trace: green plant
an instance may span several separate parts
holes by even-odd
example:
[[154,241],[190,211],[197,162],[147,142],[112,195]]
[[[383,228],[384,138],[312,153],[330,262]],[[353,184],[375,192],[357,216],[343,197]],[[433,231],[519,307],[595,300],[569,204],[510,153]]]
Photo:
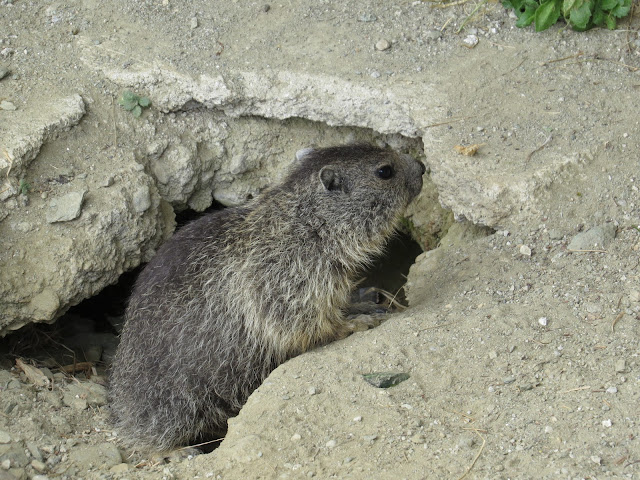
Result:
[[503,0],[503,5],[507,8],[513,8],[518,19],[516,23],[517,27],[526,27],[535,21],[535,31],[539,32],[547,29],[558,21],[562,15],[564,19],[574,30],[583,31],[598,26],[605,26],[609,29],[616,29],[617,19],[629,14],[631,8],[632,0]]
[[119,103],[124,109],[131,112],[136,118],[141,116],[143,108],[147,108],[152,104],[149,98],[145,96],[140,96],[128,90],[125,90],[120,98]]
[[19,193],[26,196],[31,189],[31,185],[24,179],[21,179],[19,183],[18,190],[19,188]]

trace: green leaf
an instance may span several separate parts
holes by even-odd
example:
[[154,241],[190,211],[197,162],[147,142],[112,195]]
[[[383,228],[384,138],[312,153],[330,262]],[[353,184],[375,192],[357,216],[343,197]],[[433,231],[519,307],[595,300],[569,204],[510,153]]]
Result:
[[138,103],[141,107],[145,108],[150,106],[151,102],[149,98],[145,96],[139,98]]
[[588,25],[592,15],[590,8],[591,4],[590,2],[585,2],[578,8],[574,8],[570,13],[569,19],[571,26],[577,30],[583,30],[588,28]]
[[604,25],[605,19],[605,14],[603,10],[597,5],[593,13],[591,21],[593,25],[601,26]]
[[142,108],[138,105],[137,105],[133,108],[132,112],[133,116],[137,118],[141,116],[142,112]]
[[611,14],[617,18],[621,18],[629,14],[631,7],[631,0],[623,0],[614,8],[610,10]]
[[610,15],[606,15],[605,18],[605,23],[608,29],[610,30],[614,30],[616,27],[616,20],[614,16]]
[[561,12],[561,6],[562,0],[547,0],[535,11],[535,28],[536,32],[540,32],[546,30],[552,25],[556,23],[560,16]]
[[536,8],[527,7],[524,12],[521,13],[515,25],[520,28],[528,26],[534,21],[535,16]]
[[613,9],[618,5],[619,1],[620,0],[602,0],[600,4],[601,9],[605,11],[609,11]]
[[578,0],[564,0],[563,5],[563,13],[567,16],[572,8],[576,7],[580,7],[576,3],[580,1]]

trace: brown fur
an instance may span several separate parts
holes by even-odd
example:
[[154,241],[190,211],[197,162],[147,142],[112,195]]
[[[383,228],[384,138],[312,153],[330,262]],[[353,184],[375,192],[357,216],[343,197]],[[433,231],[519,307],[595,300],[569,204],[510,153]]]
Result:
[[[117,430],[139,448],[163,450],[223,434],[228,417],[235,416],[251,393],[275,367],[291,357],[346,335],[350,331],[343,315],[359,271],[378,254],[393,231],[403,210],[421,189],[424,166],[410,158],[368,145],[353,145],[308,151],[295,165],[283,183],[268,190],[246,206],[211,213],[185,226],[164,244],[138,278],[126,314],[126,322],[111,374],[112,409]],[[391,178],[380,178],[386,165],[394,169]]]

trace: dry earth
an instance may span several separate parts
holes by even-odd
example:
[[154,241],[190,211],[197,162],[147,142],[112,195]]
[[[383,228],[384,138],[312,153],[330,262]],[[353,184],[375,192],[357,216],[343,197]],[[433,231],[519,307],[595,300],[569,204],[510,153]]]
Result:
[[[44,146],[22,172],[34,191],[5,201],[0,212],[3,268],[22,268],[2,278],[16,279],[49,271],[48,250],[60,240],[72,244],[71,229],[33,243],[39,232],[27,223],[29,212],[41,210],[60,184],[45,179],[73,179],[90,193],[85,207],[94,220],[104,216],[92,210],[105,177],[127,178],[126,186],[148,193],[133,204],[149,214],[135,249],[113,261],[107,284],[145,259],[174,224],[165,207],[202,209],[212,200],[167,189],[137,168],[138,149],[148,151],[154,140],[203,135],[202,131],[184,132],[193,117],[210,129],[227,129],[221,114],[236,119],[237,150],[270,151],[272,136],[255,132],[267,126],[293,151],[311,141],[325,144],[369,135],[423,148],[440,200],[458,219],[437,248],[419,256],[409,274],[408,297],[411,307],[378,327],[291,360],[274,371],[232,422],[227,437],[213,453],[156,465],[123,448],[109,425],[103,362],[91,380],[58,372],[46,360],[53,343],[23,345],[44,337],[5,336],[0,374],[0,478],[358,478],[550,478],[635,478],[640,476],[640,195],[640,68],[638,20],[621,22],[617,31],[574,32],[559,25],[541,34],[515,28],[513,19],[500,5],[467,2],[443,9],[425,2],[341,2],[293,0],[275,3],[194,1],[0,1],[0,66],[9,71],[0,81],[0,142],[6,144],[14,126],[47,115],[51,98],[69,98],[68,124],[53,138],[43,131]],[[108,362],[115,336],[77,331],[72,335],[59,326],[54,340]],[[137,120],[116,105],[124,87],[149,95],[153,106]],[[407,372],[411,378],[388,390],[365,383],[362,374],[383,371]],[[33,346],[43,380],[18,372],[13,352]],[[63,308],[47,293],[34,304],[43,319]],[[85,287],[68,297],[74,304],[106,285],[87,275]],[[104,228],[109,233],[128,218],[125,212],[112,215]],[[482,144],[475,156],[459,155],[454,145]],[[99,263],[105,244],[85,245]],[[75,316],[102,317],[90,303]],[[215,199],[237,200],[237,190],[224,190]],[[458,31],[475,6],[479,11]],[[471,224],[491,226],[492,234]],[[259,189],[272,179],[258,178]]]

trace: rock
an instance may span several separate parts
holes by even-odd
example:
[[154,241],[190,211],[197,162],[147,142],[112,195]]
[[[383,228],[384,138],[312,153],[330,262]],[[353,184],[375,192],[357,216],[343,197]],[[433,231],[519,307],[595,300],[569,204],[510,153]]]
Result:
[[390,42],[385,39],[382,39],[375,43],[375,49],[379,51],[383,51],[388,50],[391,46]]
[[618,359],[615,364],[615,369],[616,373],[624,373],[626,370],[626,363],[625,359]]
[[190,20],[190,28],[193,30],[197,28],[199,26],[197,17],[192,17]]
[[616,226],[611,223],[593,227],[586,231],[580,233],[573,237],[567,248],[570,251],[577,251],[600,250],[606,248],[611,241],[615,238],[616,230]]
[[63,396],[63,403],[68,406],[81,410],[87,408],[88,406],[97,407],[105,405],[107,402],[107,391],[105,387],[92,382],[73,383],[66,387],[66,391]]
[[0,80],[4,78],[10,73],[8,69],[5,67],[4,66],[0,66]]
[[526,245],[521,245],[519,249],[520,254],[526,256],[530,256],[532,255],[532,251],[530,247]]
[[122,463],[122,457],[117,447],[112,443],[104,443],[93,446],[85,445],[72,448],[69,454],[69,460],[80,469],[85,470],[89,469],[91,465],[105,469],[108,469]]
[[17,108],[12,102],[6,100],[2,100],[1,102],[0,100],[0,110],[10,111],[14,111],[18,109]]
[[0,444],[7,444],[11,442],[11,436],[7,432],[0,430]]
[[81,191],[71,192],[61,197],[52,199],[49,204],[49,208],[46,217],[48,223],[64,222],[74,220],[80,216],[83,201],[87,191],[83,190]]
[[371,23],[377,21],[377,16],[371,13],[364,13],[358,16],[358,21],[366,23]]
[[477,35],[469,35],[464,38],[463,43],[465,47],[471,48],[475,47],[479,42]]

